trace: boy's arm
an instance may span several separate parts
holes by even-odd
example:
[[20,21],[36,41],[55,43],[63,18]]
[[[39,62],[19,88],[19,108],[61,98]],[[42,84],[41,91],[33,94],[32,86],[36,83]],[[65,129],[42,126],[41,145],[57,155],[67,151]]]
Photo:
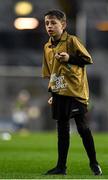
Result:
[[70,55],[68,62],[70,64],[77,65],[81,67],[84,67],[84,65],[91,64],[93,64],[88,62],[83,58],[85,57],[77,57]]
[[75,65],[79,65],[77,66],[83,67],[84,65],[91,64],[93,63],[92,59],[90,55],[86,49],[75,36],[73,39],[74,53],[76,55],[70,55],[68,62],[69,63]]
[[50,76],[50,70],[49,70],[47,62],[45,56],[45,51],[43,57],[42,70],[42,77],[45,78],[49,78]]

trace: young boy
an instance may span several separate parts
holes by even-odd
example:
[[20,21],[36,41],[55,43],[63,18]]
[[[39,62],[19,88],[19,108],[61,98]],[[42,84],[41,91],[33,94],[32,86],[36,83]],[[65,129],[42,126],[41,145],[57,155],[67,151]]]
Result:
[[87,83],[86,66],[88,64],[92,64],[92,60],[91,57],[85,48],[78,39],[78,38],[69,34],[65,31],[66,27],[66,15],[62,11],[56,10],[51,10],[45,14],[45,24],[46,30],[50,38],[48,42],[44,45],[44,57],[42,69],[42,74],[44,78],[49,78],[49,82],[48,89],[51,92],[52,96],[48,101],[52,108],[52,116],[54,120],[55,118],[57,123],[58,139],[58,159],[56,167],[48,171],[46,174],[61,174],[66,175],[66,163],[69,145],[69,121],[72,116],[75,120],[78,132],[81,136],[84,147],[87,153],[89,159],[90,167],[94,175],[101,175],[102,173],[101,169],[97,161],[93,138],[90,130],[88,126],[86,116],[89,97],[88,82]]

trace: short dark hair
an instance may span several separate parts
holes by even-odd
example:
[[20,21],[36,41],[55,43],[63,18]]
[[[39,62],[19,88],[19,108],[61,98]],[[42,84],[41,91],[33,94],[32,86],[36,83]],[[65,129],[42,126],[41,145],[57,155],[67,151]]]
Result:
[[63,12],[59,10],[53,9],[55,10],[51,10],[44,14],[46,15],[43,16],[47,16],[47,15],[51,16],[55,16],[57,19],[66,21],[66,14]]

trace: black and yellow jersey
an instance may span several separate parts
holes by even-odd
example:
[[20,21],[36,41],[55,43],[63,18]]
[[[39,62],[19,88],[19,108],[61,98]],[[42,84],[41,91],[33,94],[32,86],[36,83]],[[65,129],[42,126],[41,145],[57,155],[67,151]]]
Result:
[[42,76],[45,78],[49,78],[49,83],[48,88],[50,88],[52,92],[54,92],[60,95],[69,96],[71,96],[75,98],[79,101],[85,104],[88,104],[89,96],[89,92],[88,83],[87,79],[86,66],[82,66],[82,67],[74,63],[74,64],[67,62],[58,62],[60,61],[56,60],[55,55],[56,53],[67,52],[70,56],[71,57],[77,57],[77,59],[80,63],[80,59],[83,60],[88,63],[86,64],[91,64],[93,63],[92,59],[90,55],[86,49],[78,39],[77,37],[69,34],[65,31],[62,35],[60,40],[57,46],[53,46],[51,41],[51,37],[49,40],[45,45],[44,48],[44,55],[42,69]]

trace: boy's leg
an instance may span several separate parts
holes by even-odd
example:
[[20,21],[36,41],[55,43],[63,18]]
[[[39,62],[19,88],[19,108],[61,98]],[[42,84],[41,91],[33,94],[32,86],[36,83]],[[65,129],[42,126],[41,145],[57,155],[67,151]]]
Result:
[[[65,121],[57,120],[57,124],[58,138],[58,159],[56,167],[50,170],[46,173],[45,173],[46,175],[55,174],[61,174],[65,175],[66,173],[66,163],[68,151],[69,145],[69,121]],[[64,120],[63,118],[62,120]]]
[[71,107],[70,106],[71,99],[68,98],[63,96],[58,96],[54,95],[53,100],[53,104],[54,110],[53,108],[54,115],[57,115],[56,120],[57,118],[57,125],[58,141],[58,158],[56,167],[48,171],[47,174],[66,174],[66,163],[67,157],[69,146],[69,113],[70,109],[67,107]]
[[77,115],[75,116],[75,120],[78,132],[80,135],[82,139],[83,143],[84,146],[90,161],[90,163],[97,163],[96,156],[95,148],[93,138],[90,130],[88,126],[87,120],[84,114],[79,114],[81,115]]
[[62,117],[62,121],[60,120],[57,121],[58,138],[58,161],[57,166],[62,168],[66,168],[66,163],[67,157],[69,146],[70,137],[69,128],[70,130],[69,125],[69,120],[64,119],[64,117]]
[[102,173],[102,172],[99,166],[96,158],[96,154],[94,142],[93,137],[90,130],[88,126],[87,119],[85,115],[86,114],[80,114],[75,116],[75,120],[77,128],[78,131],[82,139],[83,144],[87,153],[90,163],[90,166],[95,175],[101,175]]

